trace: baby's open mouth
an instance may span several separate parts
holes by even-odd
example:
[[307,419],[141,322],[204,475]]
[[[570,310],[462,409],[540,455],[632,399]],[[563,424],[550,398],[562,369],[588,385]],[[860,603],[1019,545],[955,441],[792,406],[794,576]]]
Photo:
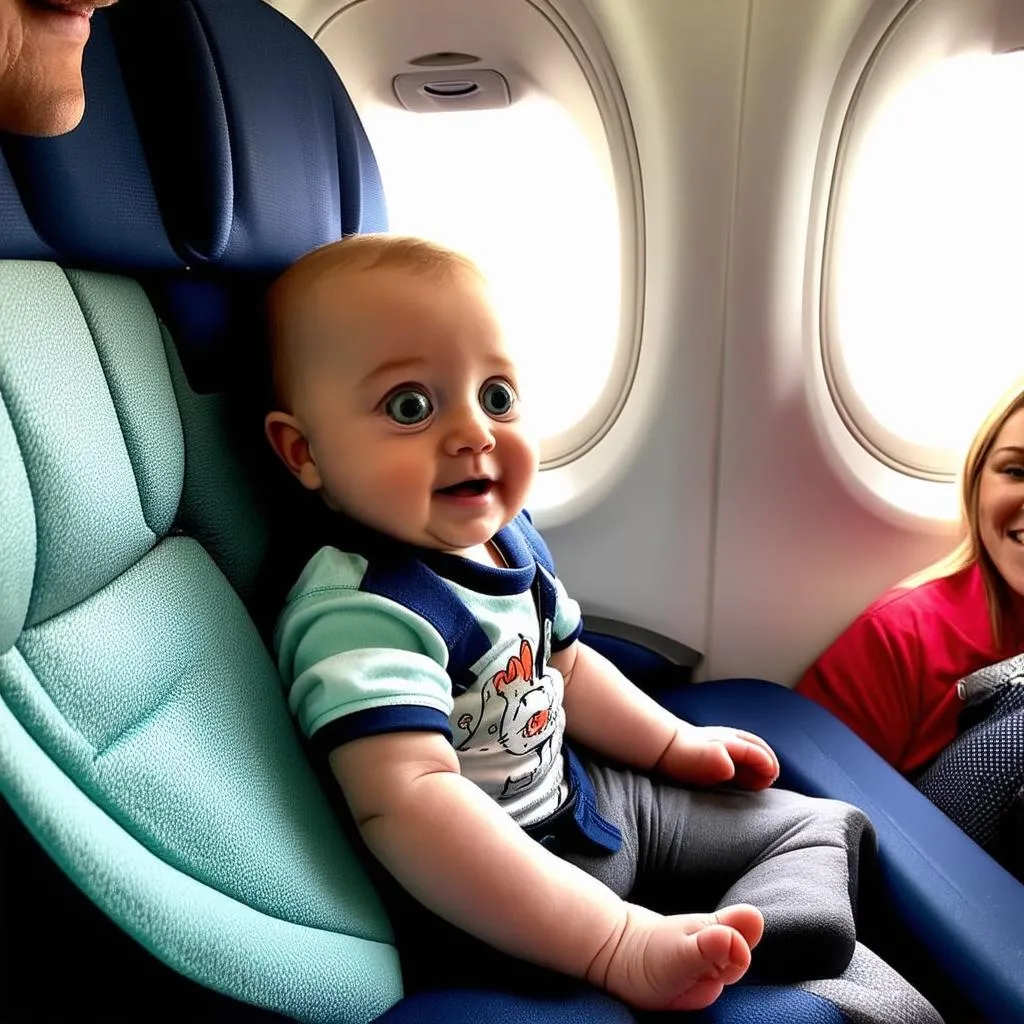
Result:
[[436,493],[457,497],[467,497],[480,496],[488,494],[494,483],[485,477],[481,479],[468,479],[438,490]]

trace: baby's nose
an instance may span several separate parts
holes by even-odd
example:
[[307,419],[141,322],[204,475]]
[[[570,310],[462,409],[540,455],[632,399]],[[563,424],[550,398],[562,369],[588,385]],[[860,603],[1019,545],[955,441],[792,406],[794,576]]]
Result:
[[446,447],[450,454],[458,454],[467,452],[484,453],[494,448],[494,436],[489,418],[480,410],[466,409],[453,418],[452,425],[446,440]]

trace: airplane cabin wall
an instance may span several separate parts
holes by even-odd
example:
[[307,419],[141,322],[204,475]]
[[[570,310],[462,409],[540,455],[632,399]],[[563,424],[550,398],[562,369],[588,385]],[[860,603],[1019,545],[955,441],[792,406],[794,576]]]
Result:
[[817,0],[757,0],[752,9],[737,196],[730,251],[713,591],[707,670],[714,677],[756,674],[790,684],[855,614],[884,589],[948,551],[955,539],[949,526],[903,522],[854,496],[823,433],[815,428],[812,389],[825,387],[815,371],[813,347],[819,345],[815,296],[820,248],[811,236],[821,228],[811,213],[825,200],[831,167],[815,194],[815,166],[822,137],[835,128],[826,119],[828,102],[846,55],[860,44],[857,32],[875,8],[892,17],[902,4],[873,4],[868,0],[821,3]]
[[600,503],[571,522],[544,531],[566,585],[588,611],[653,629],[705,653],[708,649],[710,592],[714,541],[714,502],[726,283],[742,96],[747,4],[740,0],[623,4],[611,0],[590,5],[618,69],[632,116],[642,171],[646,227],[646,290],[641,369],[656,344],[667,352],[652,393],[647,396],[647,433],[637,444],[625,472]]
[[[813,316],[812,210],[824,197],[815,193],[816,163],[829,100],[844,60],[872,6],[871,0],[774,0],[665,4],[596,0],[591,4],[618,67],[633,115],[643,172],[649,242],[646,333],[669,329],[676,354],[663,391],[665,408],[627,474],[597,509],[548,534],[563,575],[589,608],[663,632],[706,653],[699,677],[761,676],[792,685],[806,666],[863,606],[886,587],[947,551],[953,541],[950,528],[902,522],[854,496],[814,422],[812,346],[819,342]],[[710,477],[700,463],[701,452],[713,457]],[[727,238],[726,268],[720,266],[722,238]],[[691,406],[688,418],[676,405]]]

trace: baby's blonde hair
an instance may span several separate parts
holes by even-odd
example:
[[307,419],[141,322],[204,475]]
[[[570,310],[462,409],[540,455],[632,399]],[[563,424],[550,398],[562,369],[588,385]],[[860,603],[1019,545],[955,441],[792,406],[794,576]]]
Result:
[[1024,378],[1011,387],[991,409],[977,430],[965,458],[960,477],[962,539],[952,551],[931,565],[901,581],[900,587],[913,588],[933,580],[955,575],[977,563],[983,579],[994,643],[1001,643],[1003,611],[1008,602],[1008,587],[988,553],[981,538],[979,512],[979,497],[982,474],[997,437],[1010,417],[1024,407]]
[[274,281],[267,292],[267,340],[275,398],[280,409],[288,410],[290,402],[289,387],[292,374],[291,359],[293,355],[288,341],[299,305],[305,301],[308,289],[325,274],[355,273],[377,269],[398,269],[433,275],[443,278],[458,272],[466,272],[483,281],[483,275],[477,265],[467,257],[442,245],[422,238],[382,234],[362,234],[350,236],[315,249],[298,259]]

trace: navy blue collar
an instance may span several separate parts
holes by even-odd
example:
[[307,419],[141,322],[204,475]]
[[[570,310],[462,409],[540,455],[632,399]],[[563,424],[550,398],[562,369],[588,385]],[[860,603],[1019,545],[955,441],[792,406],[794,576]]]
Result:
[[506,562],[506,567],[488,566],[462,556],[409,544],[382,533],[355,520],[343,513],[335,513],[331,534],[337,539],[339,548],[359,554],[369,560],[396,563],[407,560],[414,560],[422,563],[444,578],[478,592],[501,596],[521,594],[530,589],[534,581],[537,569],[537,560],[519,527],[520,514],[493,537],[492,541]]

